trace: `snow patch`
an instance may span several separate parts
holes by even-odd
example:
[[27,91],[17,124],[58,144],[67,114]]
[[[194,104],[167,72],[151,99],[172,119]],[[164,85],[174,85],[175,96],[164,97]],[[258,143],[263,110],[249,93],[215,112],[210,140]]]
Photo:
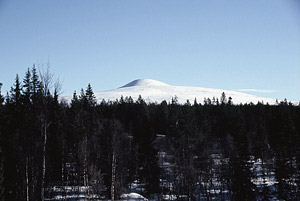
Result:
[[144,201],[149,200],[147,199],[141,195],[137,193],[130,193],[128,194],[123,194],[119,197],[123,200],[131,201],[138,200],[146,200]]

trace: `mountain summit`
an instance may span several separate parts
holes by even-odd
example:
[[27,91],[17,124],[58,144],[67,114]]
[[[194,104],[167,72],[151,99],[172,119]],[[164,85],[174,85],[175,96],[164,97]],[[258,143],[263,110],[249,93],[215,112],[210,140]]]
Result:
[[139,79],[135,80],[119,88],[131,87],[138,86],[149,86],[147,87],[154,86],[169,86],[169,85],[160,81],[155,80],[151,79]]
[[[203,103],[204,99],[211,99],[219,100],[223,92],[224,92],[227,98],[231,97],[234,104],[247,103],[251,102],[255,104],[259,102],[262,102],[271,104],[275,104],[277,100],[273,99],[264,97],[260,97],[253,95],[236,91],[230,90],[215,89],[199,87],[185,86],[176,86],[167,84],[160,81],[149,79],[138,79],[118,88],[102,92],[96,92],[95,95],[99,104],[103,99],[107,101],[114,101],[122,96],[125,98],[130,96],[133,100],[137,100],[140,94],[146,102],[155,102],[160,103],[163,101],[171,102],[172,98],[177,97],[178,103],[183,104],[189,100],[192,104],[196,98],[198,103]],[[70,95],[61,97],[64,99],[71,100],[72,96]]]

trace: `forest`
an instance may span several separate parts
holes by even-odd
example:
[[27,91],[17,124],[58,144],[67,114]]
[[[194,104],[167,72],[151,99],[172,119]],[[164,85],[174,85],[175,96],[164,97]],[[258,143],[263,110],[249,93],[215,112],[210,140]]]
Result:
[[34,66],[27,70],[24,78],[20,79],[17,75],[10,92],[2,95],[0,86],[0,201],[59,200],[66,200],[74,194],[86,200],[120,200],[125,193],[136,192],[151,200],[271,200],[300,200],[300,107],[285,100],[275,105],[263,103],[237,104],[223,93],[218,97],[208,97],[204,100],[189,101],[179,105],[175,96],[170,102],[148,103],[141,97],[135,101],[130,97],[121,97],[117,100],[97,102],[91,84],[78,93],[74,92],[72,100],[68,102],[60,99],[60,86],[54,82],[53,75],[47,70],[41,73]]

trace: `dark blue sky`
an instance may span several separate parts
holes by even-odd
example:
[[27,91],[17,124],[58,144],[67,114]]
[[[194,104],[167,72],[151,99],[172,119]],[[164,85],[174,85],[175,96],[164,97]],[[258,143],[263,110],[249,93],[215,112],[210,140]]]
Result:
[[240,89],[256,95],[282,99],[286,97],[291,100],[300,100],[300,5],[298,0],[225,0],[201,1],[165,0],[161,1],[141,0],[116,1],[110,0],[91,0],[87,1],[77,0],[38,0],[34,1],[0,0],[0,81],[4,84],[2,92],[8,90],[13,83],[17,72],[22,78],[27,67],[31,67],[34,63],[39,64],[46,63],[49,59],[52,71],[63,80],[63,87],[64,93],[69,93],[86,87],[90,81],[95,91],[101,91],[119,87],[135,79],[142,78],[156,79],[174,85],[185,85],[236,90]]

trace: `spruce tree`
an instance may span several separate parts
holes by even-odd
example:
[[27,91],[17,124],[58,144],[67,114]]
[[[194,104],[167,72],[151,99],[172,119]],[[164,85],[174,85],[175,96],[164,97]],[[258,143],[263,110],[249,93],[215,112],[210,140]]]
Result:
[[79,97],[79,100],[82,105],[85,106],[87,105],[87,98],[85,93],[82,87],[81,90]]
[[96,98],[93,91],[90,83],[89,83],[87,88],[86,91],[86,95],[85,93],[87,101],[87,102],[89,106],[94,106],[96,105],[96,101],[95,98]]
[[15,83],[14,85],[11,89],[11,97],[13,102],[17,105],[19,104],[21,97],[21,87],[22,89],[21,83],[20,83],[18,74],[17,74],[15,79]]
[[23,80],[23,96],[24,96],[26,101],[29,101],[31,93],[31,75],[29,67],[25,75],[25,78]]
[[228,99],[228,104],[231,105],[232,105],[232,98],[230,96]]
[[0,83],[0,105],[2,105],[4,101],[4,98],[1,93],[2,83]]
[[32,74],[31,80],[32,94],[32,98],[35,99],[37,95],[40,85],[39,78],[37,71],[35,67],[35,66],[34,64],[32,70],[31,74]]
[[221,103],[222,104],[226,104],[227,103],[227,99],[225,93],[223,92],[220,99]]

